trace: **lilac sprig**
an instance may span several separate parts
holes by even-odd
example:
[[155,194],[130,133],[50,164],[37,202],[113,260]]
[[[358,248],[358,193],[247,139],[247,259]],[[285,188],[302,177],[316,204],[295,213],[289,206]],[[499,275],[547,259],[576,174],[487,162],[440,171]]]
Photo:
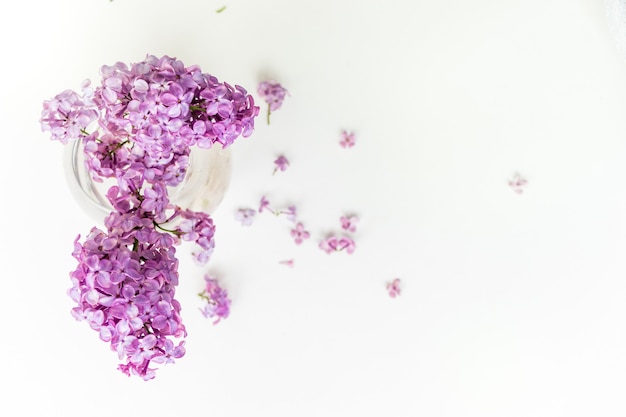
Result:
[[207,303],[201,310],[204,317],[209,318],[216,318],[213,324],[217,324],[220,320],[225,319],[230,315],[230,307],[231,301],[228,297],[228,292],[219,285],[218,281],[207,273],[205,276],[205,289],[197,295]]
[[114,212],[106,218],[107,232],[93,227],[82,244],[76,239],[73,254],[79,265],[71,274],[72,287],[68,293],[77,306],[72,309],[72,315],[78,320],[86,320],[92,329],[98,332],[102,341],[109,342],[111,347],[124,362],[118,368],[128,375],[138,375],[146,381],[155,377],[155,369],[149,367],[150,363],[171,363],[185,354],[184,341],[177,344],[171,339],[187,336],[180,314],[181,306],[175,298],[175,289],[178,282],[178,261],[175,257],[175,239],[169,234],[156,231],[149,222],[131,212]]
[[180,216],[182,220],[178,226],[174,229],[174,233],[181,237],[184,241],[191,241],[197,244],[199,248],[193,254],[194,258],[200,263],[207,263],[215,247],[214,239],[215,227],[211,217],[207,214],[202,212],[196,212],[189,210],[178,210],[176,214],[172,217]]
[[[156,186],[146,189],[144,194],[125,191],[116,186],[111,187],[107,196],[115,210],[105,218],[106,232],[94,227],[82,244],[76,239],[73,255],[79,264],[76,270],[71,273],[72,287],[68,293],[78,305],[71,312],[76,319],[87,321],[91,328],[99,332],[101,340],[110,343],[111,347],[124,362],[118,368],[128,375],[137,375],[146,380],[154,378],[156,369],[148,367],[150,363],[162,364],[171,363],[185,354],[184,341],[175,345],[172,337],[180,338],[187,335],[180,315],[181,305],[175,298],[175,289],[178,284],[178,263],[175,246],[181,239],[195,242],[202,249],[196,256],[199,261],[207,262],[214,246],[214,228],[211,218],[205,213],[186,210],[170,205],[164,188]],[[167,218],[167,222],[159,223],[158,219]],[[172,210],[173,214],[165,216],[167,210]]]
[[267,104],[267,124],[270,125],[270,116],[272,112],[277,110],[281,107],[286,96],[288,92],[281,84],[275,81],[271,80],[261,82],[258,86],[257,91],[260,96]]
[[276,174],[276,172],[280,171],[284,172],[289,166],[289,161],[284,155],[280,155],[274,162],[275,166],[273,173],[274,174]]
[[238,136],[248,137],[254,129],[254,117],[259,113],[252,96],[242,87],[219,82],[214,76],[202,72],[198,66],[185,67],[181,61],[165,56],[160,58],[148,55],[144,61],[130,66],[119,62],[112,66],[101,67],[102,83],[95,91],[94,100],[99,106],[104,128],[128,132],[146,153],[162,158],[168,156],[169,152],[194,145],[208,149],[215,143],[219,143],[224,147],[231,145]]
[[70,141],[88,136],[85,129],[98,119],[98,111],[92,100],[92,91],[86,89],[89,85],[89,81],[83,82],[83,95],[79,94],[71,90],[66,90],[54,97],[53,99],[44,101],[41,122],[42,131],[49,132],[52,140],[57,140],[64,144]]

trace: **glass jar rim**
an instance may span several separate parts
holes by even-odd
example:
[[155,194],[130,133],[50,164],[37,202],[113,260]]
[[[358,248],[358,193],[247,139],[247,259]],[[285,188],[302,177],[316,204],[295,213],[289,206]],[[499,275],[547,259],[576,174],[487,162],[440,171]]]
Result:
[[[220,146],[214,146],[209,149],[204,149],[196,147],[191,148],[189,159],[189,167],[181,184],[175,187],[168,187],[170,201],[182,208],[212,214],[222,201],[230,183],[232,165],[230,148],[224,149]],[[69,187],[75,199],[79,205],[89,216],[98,221],[102,221],[113,209],[106,196],[109,187],[115,184],[115,179],[106,179],[102,183],[94,181],[85,164],[85,160],[82,141],[77,140],[66,146],[64,158],[66,179]]]

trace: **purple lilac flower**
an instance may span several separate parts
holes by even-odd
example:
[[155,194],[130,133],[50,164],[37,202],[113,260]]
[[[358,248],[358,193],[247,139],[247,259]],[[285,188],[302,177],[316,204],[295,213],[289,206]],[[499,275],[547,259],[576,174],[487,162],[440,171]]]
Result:
[[235,216],[236,219],[241,222],[243,226],[249,226],[253,223],[256,213],[256,211],[252,209],[248,208],[241,208],[236,211]]
[[258,212],[261,213],[264,211],[269,211],[273,213],[274,213],[274,210],[268,205],[270,204],[266,197],[264,196],[261,197],[261,198],[259,207]]
[[57,140],[64,144],[70,141],[78,139],[87,136],[85,129],[97,119],[98,113],[90,99],[80,95],[71,90],[67,90],[57,95],[53,99],[44,101],[42,114],[40,119],[42,131],[50,133],[52,140]]
[[183,221],[176,227],[175,231],[183,240],[195,242],[201,249],[192,253],[199,263],[206,263],[213,252],[215,246],[214,241],[215,227],[211,218],[208,214],[201,212],[196,212],[189,210],[181,210],[178,215],[182,217]]
[[156,213],[154,218],[156,222],[165,222],[166,220],[165,214],[167,209],[174,206],[170,206],[166,187],[159,183],[156,183],[149,187],[146,187],[143,191],[143,198],[141,202],[141,210],[144,214],[151,213]]
[[259,84],[257,91],[261,97],[268,104],[267,117],[267,123],[269,126],[270,120],[270,116],[271,112],[277,110],[281,107],[285,97],[287,93],[287,91],[281,84],[274,81],[264,81]]
[[290,205],[292,206],[289,206],[285,209],[278,212],[277,214],[282,214],[286,216],[287,220],[294,222],[295,222],[297,214],[297,210],[296,206]]
[[296,224],[295,228],[291,230],[291,235],[294,239],[296,244],[300,245],[304,240],[309,238],[310,237],[310,233],[304,229],[304,225],[300,222]]
[[528,181],[518,173],[515,173],[512,178],[508,181],[508,185],[518,194],[522,194],[524,190],[524,188],[527,184]]
[[396,278],[392,281],[386,284],[386,288],[390,297],[395,298],[401,294],[400,282],[400,278]]
[[274,161],[275,167],[273,174],[274,172],[274,174],[278,171],[284,171],[288,168],[289,164],[288,160],[285,156],[281,155]]
[[137,375],[147,380],[154,377],[156,368],[149,368],[150,363],[171,363],[185,354],[184,341],[175,344],[171,337],[185,337],[186,333],[180,314],[181,307],[175,296],[175,289],[178,282],[178,261],[175,256],[175,246],[180,236],[185,240],[193,240],[203,249],[202,256],[208,256],[213,247],[214,228],[208,215],[176,208],[169,221],[180,216],[183,220],[178,228],[169,231],[155,220],[164,217],[165,205],[154,204],[150,211],[145,208],[146,201],[155,201],[159,199],[127,192],[114,185],[106,195],[115,209],[105,220],[106,232],[94,227],[82,245],[76,238],[73,256],[79,261],[78,267],[71,275],[73,285],[68,294],[78,305],[71,311],[76,320],[86,320],[92,329],[98,331],[102,340],[110,343],[112,348],[124,362],[118,368],[127,375]]
[[285,265],[291,268],[295,267],[294,266],[294,259],[287,259],[289,260],[284,260],[279,262],[280,264]]
[[[107,232],[93,227],[82,244],[75,240],[73,255],[79,264],[71,274],[72,288],[67,291],[77,306],[72,309],[72,314],[78,321],[86,320],[91,328],[99,333],[101,340],[110,343],[111,349],[117,352],[120,360],[125,360],[118,368],[128,375],[137,375],[146,380],[153,378],[155,369],[149,367],[151,362],[158,363],[165,354],[164,346],[175,345],[172,339],[187,336],[180,314],[181,307],[175,296],[175,289],[178,282],[178,265],[174,249],[175,239],[170,235],[156,231],[136,216],[138,209],[133,212],[115,212],[106,218]],[[184,341],[176,344],[177,352],[171,359],[179,358],[184,355]]]
[[[92,93],[87,88],[83,88],[83,96],[68,90],[45,102],[40,121],[43,130],[51,133],[51,138],[63,142],[79,138],[85,139],[88,165],[94,176],[123,179],[127,182],[138,177],[150,182],[162,182],[171,186],[181,182],[188,164],[189,147],[195,145],[207,149],[217,142],[224,147],[230,146],[239,136],[248,137],[253,132],[255,118],[260,110],[243,87],[220,82],[210,74],[202,73],[198,66],[185,67],[181,61],[165,56],[159,58],[149,55],[143,61],[130,66],[120,63],[101,67],[102,83]],[[90,134],[84,130],[97,119],[98,130]]]
[[220,287],[217,279],[213,278],[208,274],[205,275],[205,289],[197,295],[208,303],[201,309],[202,314],[207,318],[217,317],[213,324],[217,324],[222,319],[229,317],[231,300],[228,298],[228,294],[226,290]]
[[348,237],[339,237],[332,235],[321,241],[319,244],[320,249],[329,254],[335,252],[339,252],[345,250],[348,254],[352,254],[356,248],[354,240]]
[[342,229],[347,231],[353,234],[356,230],[356,223],[357,225],[359,218],[355,215],[350,215],[348,216],[342,216],[340,217],[340,221]]
[[341,133],[340,145],[344,148],[350,148],[354,146],[356,141],[355,135],[354,132],[348,132],[344,130]]

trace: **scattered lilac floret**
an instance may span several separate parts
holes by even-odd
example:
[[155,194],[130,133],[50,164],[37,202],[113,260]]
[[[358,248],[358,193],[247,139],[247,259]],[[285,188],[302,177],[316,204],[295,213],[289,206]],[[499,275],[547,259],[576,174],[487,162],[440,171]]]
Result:
[[341,147],[346,148],[350,148],[354,146],[356,141],[355,135],[354,132],[348,132],[344,130],[341,133],[341,139],[339,143],[340,143]]
[[261,197],[261,198],[259,207],[258,212],[261,213],[264,211],[269,211],[273,213],[274,213],[274,210],[270,208],[269,204],[270,204],[266,197],[264,196]]
[[289,221],[295,222],[297,214],[297,211],[296,206],[291,205],[293,206],[288,206],[286,210],[282,210],[277,214],[284,214]]
[[304,229],[304,225],[300,222],[296,224],[295,228],[291,230],[291,235],[294,239],[296,244],[300,245],[304,240],[309,238],[310,237],[310,233]]
[[288,260],[284,260],[279,262],[280,264],[285,265],[291,268],[295,267],[294,266],[294,259],[290,259]]
[[386,286],[388,293],[391,298],[395,298],[401,294],[400,282],[400,278],[396,278],[392,281],[387,283]]
[[274,81],[264,81],[259,84],[257,90],[262,99],[268,104],[267,119],[268,126],[270,122],[270,116],[271,112],[277,110],[281,107],[285,97],[287,93],[287,91],[281,84]]
[[217,317],[213,324],[217,324],[221,319],[225,319],[229,316],[231,300],[228,297],[227,291],[220,286],[216,278],[212,278],[209,274],[205,274],[205,289],[197,295],[208,303],[204,307],[200,309],[204,317],[209,318]]
[[527,185],[528,181],[518,173],[515,173],[513,177],[508,181],[508,185],[518,194],[522,194],[524,190],[523,190],[526,185]]
[[340,219],[342,229],[347,231],[353,234],[356,230],[356,223],[357,225],[359,218],[355,215],[352,215],[348,216],[341,216]]
[[236,220],[240,221],[243,226],[249,226],[253,223],[256,213],[257,212],[253,209],[247,208],[239,208],[235,214],[235,216]]
[[330,236],[320,242],[319,245],[320,249],[321,249],[328,254],[335,252],[340,252],[345,250],[348,254],[352,254],[356,247],[355,241],[348,237],[344,237]]
[[287,169],[289,165],[289,161],[288,160],[285,156],[281,155],[274,161],[275,167],[273,173],[274,174],[278,171],[283,171],[283,172]]

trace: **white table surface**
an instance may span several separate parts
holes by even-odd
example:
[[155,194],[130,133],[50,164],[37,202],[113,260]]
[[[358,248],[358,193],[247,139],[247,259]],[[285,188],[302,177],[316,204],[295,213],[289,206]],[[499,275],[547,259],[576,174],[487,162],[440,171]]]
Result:
[[[357,1],[231,0],[37,0],[3,5],[0,14],[2,94],[0,120],[4,129],[0,255],[3,267],[0,416],[181,416],[254,417],[363,416],[493,417],[626,416],[626,186],[626,62],[608,28],[602,0]],[[73,238],[97,225],[74,201],[64,179],[63,145],[49,141],[38,125],[42,101],[89,78],[97,82],[100,65],[142,60],[147,53],[173,56],[253,93],[259,81],[274,77],[291,92],[269,127],[260,115],[253,135],[234,144],[232,183],[215,215],[217,251],[207,267],[196,266],[182,245],[178,296],[188,333],[186,357],[158,371],[154,381],[128,378],[117,371],[118,357],[87,325],[71,318],[68,273],[75,266],[71,255]],[[256,205],[263,194],[278,205],[294,204],[313,237],[301,246],[293,245],[286,222],[264,215],[246,229],[233,219],[236,208]],[[231,316],[215,327],[198,312],[204,270],[217,274],[233,300]],[[338,217],[349,211],[360,216],[356,253],[325,254],[316,247],[324,233],[339,228]],[[337,145],[341,129],[355,130],[357,145],[347,151]],[[506,182],[517,171],[529,180],[522,195],[515,194]],[[292,162],[289,170],[272,176],[272,160],[282,152]],[[384,284],[397,276],[402,280],[402,296],[391,299]],[[295,258],[293,270],[277,262]]]

